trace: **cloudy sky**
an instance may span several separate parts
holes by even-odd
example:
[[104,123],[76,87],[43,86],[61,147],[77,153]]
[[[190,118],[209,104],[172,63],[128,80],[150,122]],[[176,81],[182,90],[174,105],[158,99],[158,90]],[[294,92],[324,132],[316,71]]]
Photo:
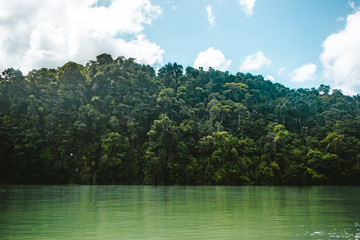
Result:
[[317,87],[323,83],[342,90],[347,94],[355,94],[360,92],[360,1],[334,0],[174,0],[0,0],[0,72],[9,67],[21,69],[25,74],[30,70],[44,67],[55,68],[69,61],[85,64],[101,53],[110,53],[114,58],[118,56],[135,57],[139,63],[150,64],[156,69],[169,62],[176,62],[185,66],[212,68],[233,73],[242,72],[263,75],[265,78],[292,88],[306,88]]

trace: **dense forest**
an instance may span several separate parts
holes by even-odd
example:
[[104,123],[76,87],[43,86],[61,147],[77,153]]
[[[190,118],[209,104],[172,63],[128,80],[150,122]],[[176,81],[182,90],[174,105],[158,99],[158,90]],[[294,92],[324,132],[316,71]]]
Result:
[[340,90],[331,90],[329,86],[323,85],[316,89],[289,89],[280,84],[265,80],[261,75],[256,76],[240,73],[235,75],[223,71],[196,69],[170,63],[160,68],[157,75],[152,67],[136,63],[134,59],[121,57],[114,60],[109,54],[102,54],[84,66],[70,61],[60,68],[34,70],[25,76],[18,70],[6,69],[0,76],[0,184],[145,184],[168,185],[237,185],[254,184],[265,185],[360,184],[360,122],[359,95],[351,97],[342,94]]

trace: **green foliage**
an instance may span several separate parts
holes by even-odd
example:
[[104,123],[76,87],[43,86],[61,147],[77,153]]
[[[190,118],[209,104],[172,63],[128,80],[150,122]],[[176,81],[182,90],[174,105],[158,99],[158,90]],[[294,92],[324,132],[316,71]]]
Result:
[[360,184],[360,139],[359,96],[345,96],[338,90],[330,91],[330,86],[322,85],[317,89],[289,89],[280,84],[267,81],[260,75],[238,73],[234,75],[212,69],[208,71],[187,67],[184,74],[182,66],[176,63],[169,63],[160,68],[157,75],[152,67],[135,63],[135,59],[120,57],[113,59],[111,55],[104,53],[84,66],[70,62],[57,69],[45,69],[33,70],[26,77],[19,71],[11,68],[4,71],[0,75],[0,183],[57,184],[127,184],[234,185],[257,184],[261,185]]

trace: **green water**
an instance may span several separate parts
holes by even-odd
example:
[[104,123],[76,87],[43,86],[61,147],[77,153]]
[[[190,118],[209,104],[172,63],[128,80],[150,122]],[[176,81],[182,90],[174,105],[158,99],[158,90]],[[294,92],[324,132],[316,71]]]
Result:
[[238,187],[182,187],[122,186],[0,186],[0,239],[360,239],[360,187],[256,187],[252,186]]

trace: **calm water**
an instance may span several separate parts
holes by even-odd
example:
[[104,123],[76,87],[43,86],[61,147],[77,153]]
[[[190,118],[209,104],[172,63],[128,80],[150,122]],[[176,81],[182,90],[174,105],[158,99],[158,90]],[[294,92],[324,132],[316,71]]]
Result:
[[177,187],[127,186],[0,186],[0,239],[360,239],[360,187],[255,187],[251,186],[239,187]]

